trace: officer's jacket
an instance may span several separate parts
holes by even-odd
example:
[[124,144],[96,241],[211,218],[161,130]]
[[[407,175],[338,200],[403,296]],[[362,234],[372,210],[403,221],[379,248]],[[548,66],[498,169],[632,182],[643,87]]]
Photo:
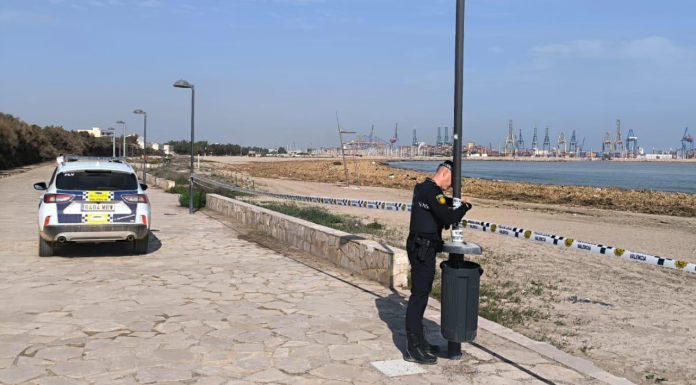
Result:
[[413,196],[410,226],[410,233],[419,233],[419,236],[434,236],[439,239],[443,228],[459,222],[467,211],[464,205],[455,210],[451,208],[452,203],[452,199],[444,196],[443,190],[430,178],[427,178],[425,181],[415,186]]

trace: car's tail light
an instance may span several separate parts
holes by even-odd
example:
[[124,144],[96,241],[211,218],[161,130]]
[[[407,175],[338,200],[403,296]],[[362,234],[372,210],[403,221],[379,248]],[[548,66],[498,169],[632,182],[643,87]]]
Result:
[[44,222],[44,226],[47,226],[49,223],[51,216],[46,216]]
[[127,202],[132,203],[148,203],[148,200],[147,195],[143,194],[135,194],[133,195],[122,195],[122,199]]
[[143,224],[147,225],[147,217],[145,215],[141,215],[142,220]]
[[69,202],[74,199],[75,196],[70,194],[44,194],[44,203],[62,203]]

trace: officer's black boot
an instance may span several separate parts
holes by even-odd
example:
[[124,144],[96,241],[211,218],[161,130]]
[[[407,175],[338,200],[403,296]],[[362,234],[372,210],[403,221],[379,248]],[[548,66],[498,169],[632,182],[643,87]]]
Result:
[[436,353],[440,352],[440,350],[439,346],[431,344],[430,345],[426,339],[425,340],[425,336],[423,333],[421,336],[420,334],[421,342],[421,346],[429,353]]
[[422,335],[412,334],[407,335],[408,342],[407,353],[408,353],[405,359],[410,362],[415,362],[421,364],[428,365],[432,365],[437,363],[437,358],[429,353],[426,346],[422,344],[421,340],[424,339]]

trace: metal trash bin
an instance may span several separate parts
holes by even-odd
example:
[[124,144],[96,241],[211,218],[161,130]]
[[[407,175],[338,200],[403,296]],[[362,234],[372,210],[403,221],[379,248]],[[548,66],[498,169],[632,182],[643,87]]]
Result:
[[[480,278],[483,273],[481,266],[474,262],[464,260],[462,254],[450,254],[449,260],[441,263],[440,267],[442,271],[441,280],[441,333],[448,342],[448,357],[455,360],[461,358],[461,343],[471,342],[477,337]],[[480,254],[480,247],[478,253]]]

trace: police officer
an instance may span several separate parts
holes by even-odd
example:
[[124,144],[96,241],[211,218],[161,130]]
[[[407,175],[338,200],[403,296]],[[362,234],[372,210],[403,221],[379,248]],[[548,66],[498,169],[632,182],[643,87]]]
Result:
[[442,250],[443,243],[441,233],[444,228],[460,222],[464,215],[473,206],[467,201],[462,203],[457,199],[445,197],[442,191],[451,188],[453,161],[446,161],[438,166],[435,174],[414,187],[409,235],[407,239],[407,249],[411,270],[411,293],[406,313],[406,328],[408,343],[406,360],[426,364],[435,364],[438,360],[432,353],[439,352],[439,347],[428,343],[424,338],[422,321],[434,280],[436,254]]

